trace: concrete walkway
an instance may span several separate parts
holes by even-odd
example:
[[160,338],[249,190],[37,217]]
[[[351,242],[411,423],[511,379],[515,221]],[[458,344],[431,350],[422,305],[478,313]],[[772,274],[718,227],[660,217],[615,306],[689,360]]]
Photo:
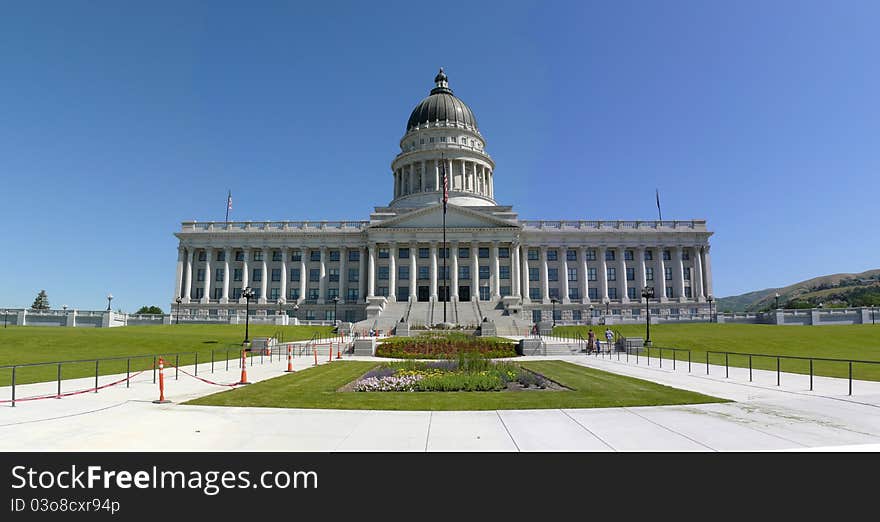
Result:
[[[122,384],[95,393],[18,403],[15,408],[0,403],[0,451],[61,451],[481,451],[726,451],[830,449],[880,451],[880,382],[854,381],[854,395],[848,398],[846,379],[814,378],[814,392],[809,392],[807,376],[782,373],[782,385],[777,388],[775,372],[754,371],[754,382],[748,383],[748,369],[731,369],[730,378],[724,379],[724,368],[712,366],[707,377],[704,364],[693,364],[690,375],[684,363],[672,370],[667,360],[662,370],[654,357],[649,368],[642,356],[639,365],[605,357],[549,357],[736,401],[732,403],[677,406],[589,409],[518,410],[463,412],[321,410],[182,406],[181,402],[229,388],[204,383],[182,373],[176,381],[173,369],[166,370],[166,396],[175,403],[157,406],[151,402],[159,395],[150,371],[135,377],[128,389]],[[266,360],[248,368],[248,379],[254,382],[281,375],[287,362]],[[233,360],[227,373],[218,363],[212,375],[207,364],[200,365],[199,376],[222,383],[237,382],[240,371]],[[55,382],[16,387],[18,397],[55,393]],[[94,385],[94,378],[63,381],[64,390],[87,389]],[[313,358],[295,358],[297,371],[313,365]],[[100,377],[100,384],[112,382],[124,376]],[[9,387],[0,388],[0,400],[9,398]],[[326,354],[318,360],[327,365]]]

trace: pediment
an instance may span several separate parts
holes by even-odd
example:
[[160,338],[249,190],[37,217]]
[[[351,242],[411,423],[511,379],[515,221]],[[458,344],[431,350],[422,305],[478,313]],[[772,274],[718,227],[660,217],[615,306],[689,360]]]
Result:
[[[446,216],[446,225],[448,229],[465,228],[514,228],[518,227],[517,223],[493,216],[487,213],[465,207],[461,207],[449,204]],[[442,204],[438,204],[397,216],[372,226],[376,228],[441,228],[443,220]]]

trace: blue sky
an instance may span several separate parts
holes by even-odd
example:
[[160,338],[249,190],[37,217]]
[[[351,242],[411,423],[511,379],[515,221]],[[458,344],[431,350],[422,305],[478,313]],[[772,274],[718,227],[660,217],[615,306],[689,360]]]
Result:
[[790,283],[816,275],[880,268],[876,186],[880,169],[880,3],[868,1],[647,1],[414,3],[410,2],[239,2],[26,2],[5,4],[0,22],[0,214],[3,230],[0,306],[28,307],[39,289],[46,289],[53,307],[102,308],[109,291],[124,311],[155,303],[167,310],[172,296],[177,242],[173,235],[182,220],[223,220],[227,188],[233,191],[232,220],[366,219],[373,206],[388,203],[392,192],[390,166],[411,108],[428,93],[438,66],[446,68],[453,91],[472,107],[496,165],[496,199],[532,219],[655,219],[654,190],[660,188],[664,219],[707,218],[711,230],[715,295],[722,296]]

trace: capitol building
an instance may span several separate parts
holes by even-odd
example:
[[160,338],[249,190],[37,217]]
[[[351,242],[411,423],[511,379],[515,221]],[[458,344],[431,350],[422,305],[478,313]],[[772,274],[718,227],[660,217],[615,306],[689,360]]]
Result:
[[[375,207],[368,220],[306,221],[184,222],[176,235],[179,245],[172,309],[192,320],[199,316],[218,320],[243,315],[247,304],[252,315],[285,315],[298,320],[338,320],[387,329],[403,320],[414,327],[445,322],[473,326],[485,320],[495,323],[499,333],[524,331],[537,321],[588,322],[597,316],[616,323],[644,318],[646,304],[640,293],[645,286],[655,291],[648,307],[660,318],[707,314],[713,290],[709,238],[705,220],[673,221],[521,220],[512,206],[495,200],[496,166],[472,109],[453,93],[446,75],[441,68],[428,95],[413,108],[389,171],[393,197],[387,205]],[[448,173],[448,202],[444,244],[443,175]],[[241,294],[247,286],[255,292],[249,304]]]

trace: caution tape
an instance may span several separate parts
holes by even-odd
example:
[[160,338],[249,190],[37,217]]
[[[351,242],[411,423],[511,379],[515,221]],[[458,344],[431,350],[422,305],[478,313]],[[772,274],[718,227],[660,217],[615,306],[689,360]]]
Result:
[[4,400],[0,400],[0,403],[5,403],[20,402],[53,398],[67,397],[96,391],[114,386],[120,384],[140,375],[145,369],[120,380],[100,386],[87,389],[57,394],[17,398],[13,401],[12,399]]

